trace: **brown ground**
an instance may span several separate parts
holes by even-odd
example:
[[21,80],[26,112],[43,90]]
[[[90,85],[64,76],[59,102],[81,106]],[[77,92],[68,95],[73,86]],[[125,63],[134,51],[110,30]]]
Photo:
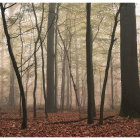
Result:
[[[29,112],[28,115],[28,128],[24,130],[20,130],[21,124],[21,120],[19,120],[19,116],[17,113],[11,112],[13,113],[4,114],[0,113],[0,137],[140,137],[140,122],[136,119],[123,118],[119,117],[116,113],[110,112],[104,112],[105,116],[104,117],[112,115],[115,115],[115,117],[105,120],[103,125],[97,125],[98,121],[96,119],[93,124],[89,125],[87,125],[87,120],[85,120],[78,122],[63,124],[65,123],[54,124],[50,124],[54,122],[67,121],[74,120],[78,120],[78,113],[76,112],[65,111],[52,114],[53,113],[49,114],[49,119],[45,119],[43,110],[40,110],[36,113],[38,113],[37,119],[35,121],[33,118],[33,112]],[[82,113],[82,118],[84,118],[88,115]],[[97,113],[97,118],[99,118],[99,113]]]

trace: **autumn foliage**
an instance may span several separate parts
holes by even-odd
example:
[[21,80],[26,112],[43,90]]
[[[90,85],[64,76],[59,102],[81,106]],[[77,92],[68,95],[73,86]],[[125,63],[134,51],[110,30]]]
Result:
[[[48,119],[45,119],[44,113],[42,110],[37,112],[38,115],[36,121],[33,117],[33,113],[29,111],[28,118],[28,128],[24,130],[21,130],[21,118],[19,118],[19,114],[15,113],[14,114],[10,113],[5,114],[1,114],[0,121],[0,136],[3,137],[140,137],[140,122],[138,119],[122,118],[117,115],[117,113],[111,112],[105,112],[105,117],[113,115],[115,116],[111,118],[106,120],[104,120],[104,125],[99,125],[98,123],[99,113],[97,113],[97,116],[95,120],[94,119],[94,124],[87,125],[87,119],[78,122],[74,122],[64,123],[69,121],[78,120],[78,112],[67,111],[55,113],[50,113]],[[86,118],[88,114],[82,114],[82,118]]]

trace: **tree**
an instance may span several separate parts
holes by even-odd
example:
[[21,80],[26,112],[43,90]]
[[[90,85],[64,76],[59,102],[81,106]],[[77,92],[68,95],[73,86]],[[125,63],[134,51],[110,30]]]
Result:
[[59,8],[60,4],[58,3],[56,7],[56,14],[57,16],[55,26],[55,108],[57,112],[57,102],[58,88],[58,69],[57,62],[58,64],[57,60],[58,61],[57,51],[58,47],[57,49],[58,41],[58,37],[57,39],[58,35],[57,30],[57,25],[59,14]]
[[[4,94],[3,90],[4,92],[4,87],[2,86],[4,86],[3,82],[4,82],[3,72],[4,62],[3,64],[4,54],[4,50],[3,45],[2,43],[1,50],[1,72],[2,70],[1,75],[1,89],[0,93],[1,97],[0,95],[0,101],[3,97],[3,92]],[[2,35],[2,41],[4,37],[4,36],[3,32]]]
[[91,32],[90,17],[91,9],[91,5],[92,4],[88,3],[86,5],[87,14],[87,18],[86,16],[87,20],[86,35],[86,54],[87,70],[87,82],[88,98],[88,124],[91,124],[93,121],[93,116],[96,116],[95,106],[94,93],[94,87],[93,72],[92,56],[92,41]]
[[65,73],[66,69],[66,64],[65,66],[66,62],[65,64],[66,60],[66,54],[64,50],[64,54],[62,64],[62,78],[61,91],[61,109],[63,112],[64,108],[64,99],[65,93],[64,95],[65,91],[65,81],[66,71]]
[[[53,23],[55,20],[55,5],[57,4],[53,3],[49,3],[49,7],[48,20],[48,27],[49,31],[48,29],[47,42],[47,109],[48,113],[56,111],[55,110],[55,103],[54,88],[55,88],[54,81],[54,23]],[[50,26],[51,24],[51,28]]]
[[112,60],[113,58],[111,56],[111,58],[110,62],[111,60],[110,65],[110,73],[111,77],[110,75],[111,81],[111,90],[112,98],[111,101],[112,99],[111,108],[114,109],[114,93],[113,80],[113,61]]
[[[10,61],[10,82],[9,95],[9,99],[8,103],[9,107],[14,107],[15,106],[15,102],[14,98],[15,94],[15,74],[11,60]],[[14,10],[11,8],[9,8],[8,11],[10,18],[13,14]],[[11,45],[13,50],[14,50],[13,46],[13,42],[11,40]]]
[[[46,119],[48,117],[47,110],[47,103],[46,92],[45,83],[45,79],[44,64],[44,54],[43,43],[41,35],[42,31],[43,22],[44,18],[44,2],[42,5],[42,14],[40,26],[39,28],[38,24],[38,20],[34,5],[33,3],[32,6],[35,19],[37,31],[38,37],[37,35],[37,39],[35,43],[35,47],[36,49],[38,43],[40,40],[41,51],[42,65],[42,78],[43,88],[43,92],[45,104],[45,113]],[[37,77],[37,72],[36,74],[37,70],[37,66],[34,68],[36,69],[35,74],[36,76],[34,77]],[[35,53],[36,51],[36,50],[35,48]]]
[[[36,56],[37,45],[39,41],[39,36],[41,32],[39,31],[38,31],[38,35],[37,38],[34,43],[35,44],[34,49],[34,65],[35,63],[34,72],[35,76],[34,83],[33,95],[33,99],[34,113],[34,118],[36,118],[36,96],[37,82],[37,54]],[[32,2],[32,6],[35,19],[36,23],[36,25],[37,31],[38,29],[37,22],[37,16],[36,16],[34,4]]]
[[[77,56],[76,54],[76,84],[78,97],[78,98],[80,102],[80,96],[79,83],[79,63],[78,56],[79,58],[77,45],[77,40],[74,42],[76,42],[75,47]],[[76,105],[77,107],[77,102]]]
[[129,116],[132,117],[137,115],[137,112],[140,116],[140,95],[139,84],[138,69],[137,50],[137,44],[136,25],[135,5],[135,3],[127,3],[123,4],[124,3],[121,4],[122,8],[120,14],[120,47],[121,67],[121,96],[122,94],[121,103],[120,116],[124,116],[125,117]]
[[14,107],[15,106],[14,95],[15,91],[14,93],[15,86],[14,88],[15,82],[15,74],[11,60],[10,61],[10,82],[9,95],[9,99],[8,103],[9,107]]
[[103,124],[103,116],[104,106],[105,96],[106,86],[108,78],[108,74],[110,63],[112,51],[113,46],[116,39],[115,38],[115,34],[118,22],[118,17],[120,12],[121,6],[120,6],[114,18],[114,24],[112,33],[111,37],[110,46],[108,51],[108,55],[106,67],[105,72],[104,80],[102,90],[101,100],[100,111],[100,117],[99,124]]
[[1,12],[2,17],[4,32],[6,37],[8,48],[9,54],[13,65],[14,71],[15,71],[18,82],[19,87],[20,91],[20,94],[22,98],[22,105],[23,115],[23,119],[21,128],[23,129],[27,128],[27,116],[26,103],[25,99],[24,90],[20,74],[17,66],[17,61],[16,63],[15,57],[12,50],[11,41],[7,26],[7,24],[5,16],[5,12],[6,8],[2,6],[4,5],[1,3],[0,2]]
[[[21,50],[20,63],[21,67],[20,70],[21,80],[22,82],[22,74],[23,66],[22,68],[23,56],[23,45],[24,47],[23,43],[22,32],[21,25],[21,21],[20,19],[19,24],[20,37],[21,45]],[[19,113],[21,117],[21,97],[20,95],[19,108]],[[26,98],[27,96],[26,95],[26,91],[25,94]],[[27,101],[27,99],[25,100]],[[27,106],[27,102],[26,103]]]
[[[40,32],[39,34],[39,29],[38,27],[38,32],[40,40],[41,49],[42,63],[42,78],[43,88],[43,92],[45,104],[45,113],[46,119],[48,117],[47,108],[47,99],[46,92],[45,81],[45,77],[44,64],[45,66],[44,61],[44,50],[41,36],[40,33],[41,35],[42,26],[43,22],[44,18],[43,20],[44,16],[44,4],[42,4],[42,18],[40,28]],[[36,25],[37,27],[37,22]]]

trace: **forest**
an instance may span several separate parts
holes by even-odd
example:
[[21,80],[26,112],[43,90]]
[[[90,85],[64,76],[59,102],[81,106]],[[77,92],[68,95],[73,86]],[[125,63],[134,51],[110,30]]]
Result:
[[0,3],[0,94],[0,137],[140,137],[140,85],[139,81],[140,75],[140,3]]

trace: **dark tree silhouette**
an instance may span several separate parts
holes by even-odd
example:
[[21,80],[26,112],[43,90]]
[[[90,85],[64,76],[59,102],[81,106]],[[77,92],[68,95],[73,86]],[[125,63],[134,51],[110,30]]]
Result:
[[111,58],[112,50],[115,40],[115,34],[117,26],[119,13],[120,13],[121,6],[120,6],[115,16],[114,21],[113,31],[112,32],[110,46],[108,52],[107,64],[106,65],[105,74],[102,90],[101,100],[100,113],[100,117],[99,124],[103,124],[103,114],[104,108],[105,94],[106,86],[108,78],[108,74],[110,63]]
[[8,47],[9,55],[10,55],[14,70],[15,70],[16,76],[17,78],[20,91],[20,93],[22,100],[22,105],[23,115],[23,119],[21,128],[23,129],[27,128],[27,116],[26,103],[25,99],[24,90],[20,74],[17,66],[17,61],[16,63],[15,57],[13,53],[11,44],[10,40],[10,36],[8,31],[7,24],[5,16],[5,11],[6,9],[4,8],[2,3],[0,3],[1,11],[2,18],[4,31],[5,33]]
[[87,16],[87,20],[86,35],[86,54],[87,70],[87,82],[88,98],[88,124],[91,124],[93,121],[93,116],[96,116],[95,106],[94,93],[94,87],[93,72],[92,56],[92,40],[91,31],[90,18],[91,8],[91,4],[89,3],[86,4]]
[[[43,43],[41,35],[42,31],[42,27],[44,18],[44,9],[45,11],[44,6],[44,2],[42,5],[42,14],[40,26],[38,24],[38,20],[36,12],[34,5],[33,3],[32,6],[35,19],[36,27],[38,35],[37,39],[35,43],[35,49],[38,42],[39,41],[40,41],[41,51],[42,65],[42,78],[43,88],[43,92],[45,104],[45,117],[47,118],[48,117],[47,110],[47,100],[46,93],[45,82],[45,78],[44,63],[44,54]],[[37,68],[37,67],[38,66],[34,67]]]
[[138,69],[137,50],[137,44],[136,25],[135,5],[135,3],[127,3],[123,4],[124,3],[121,4],[122,8],[120,14],[120,46],[121,66],[121,84],[122,92],[121,105],[120,116],[125,116],[123,117],[131,116],[131,117],[135,116],[139,114],[140,116],[140,95],[139,84]]

